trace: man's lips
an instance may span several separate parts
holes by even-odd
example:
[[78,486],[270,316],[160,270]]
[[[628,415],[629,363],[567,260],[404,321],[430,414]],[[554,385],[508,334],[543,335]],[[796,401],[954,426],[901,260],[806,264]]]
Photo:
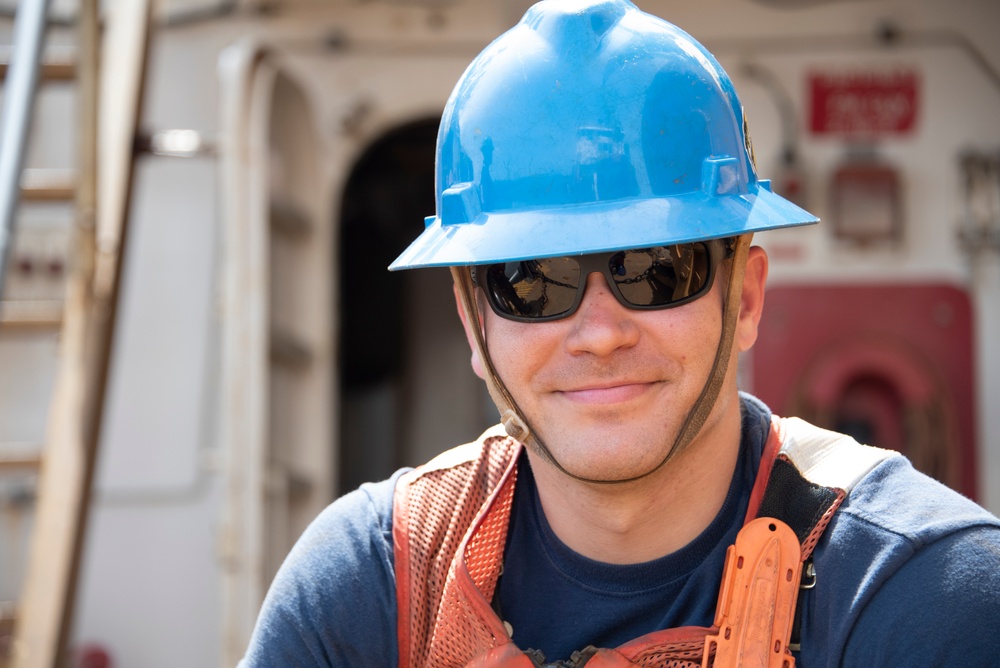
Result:
[[557,394],[570,401],[583,404],[611,404],[627,402],[642,396],[658,385],[656,381],[617,381],[617,382],[583,385],[569,389],[558,390]]

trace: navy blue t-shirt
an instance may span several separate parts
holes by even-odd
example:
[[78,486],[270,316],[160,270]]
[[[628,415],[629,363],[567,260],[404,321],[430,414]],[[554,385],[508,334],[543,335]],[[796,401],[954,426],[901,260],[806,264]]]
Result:
[[[802,651],[797,656],[798,667],[898,665],[905,666],[1000,666],[1000,645],[993,636],[1000,624],[1000,521],[968,500],[914,470],[903,457],[894,457],[875,468],[857,485],[834,518],[814,552],[818,583],[805,597],[802,608]],[[743,430],[738,463],[725,504],[708,528],[686,547],[660,559],[637,565],[613,565],[592,561],[570,550],[552,532],[544,518],[530,474],[520,473],[500,586],[501,610],[519,647],[543,650],[549,661],[564,659],[585,645],[614,646],[660,628],[712,623],[725,551],[742,524],[767,432],[771,412],[754,398],[742,394]],[[366,485],[336,501],[321,514],[297,543],[269,589],[242,667],[279,666],[395,667],[398,662],[391,523],[392,493],[400,472],[385,482]]]
[[[712,626],[727,547],[733,543],[744,520],[768,427],[760,412],[744,411],[741,445],[735,471],[725,502],[711,524],[695,539],[680,550],[653,561],[629,565],[608,564],[590,559],[570,549],[554,534],[543,513],[527,457],[522,455],[500,587],[500,612],[513,629],[512,638],[520,648],[540,650],[549,661],[564,660],[589,645],[613,648],[652,631],[681,626]],[[760,449],[747,444],[760,444]]]

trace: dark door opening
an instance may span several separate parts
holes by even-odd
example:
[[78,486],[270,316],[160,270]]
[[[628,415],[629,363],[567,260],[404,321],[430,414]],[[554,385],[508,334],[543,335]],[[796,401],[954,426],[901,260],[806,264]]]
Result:
[[470,370],[468,349],[454,307],[450,273],[444,268],[389,272],[387,267],[423,229],[423,218],[434,213],[434,158],[438,119],[425,119],[396,128],[372,144],[357,162],[347,183],[342,205],[339,256],[340,389],[338,475],[340,493],[355,489],[361,482],[384,479],[401,466],[416,465],[444,449],[475,438],[481,429],[496,418],[484,414],[485,391]]

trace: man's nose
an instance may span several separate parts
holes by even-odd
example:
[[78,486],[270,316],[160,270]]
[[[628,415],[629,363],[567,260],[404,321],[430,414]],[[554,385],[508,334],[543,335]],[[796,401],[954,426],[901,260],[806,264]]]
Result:
[[634,318],[638,312],[626,308],[619,302],[602,274],[598,272],[593,272],[587,276],[583,298],[578,310],[570,319],[572,326],[566,340],[567,350],[574,355],[587,353],[599,356],[607,355],[620,348],[633,346],[638,342],[639,330]]

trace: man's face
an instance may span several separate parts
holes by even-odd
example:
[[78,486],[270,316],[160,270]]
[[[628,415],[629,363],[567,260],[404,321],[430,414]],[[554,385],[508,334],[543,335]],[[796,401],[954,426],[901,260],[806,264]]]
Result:
[[[659,465],[673,447],[681,426],[697,400],[709,376],[721,334],[725,273],[719,275],[710,293],[690,303],[670,309],[646,311],[627,309],[616,300],[602,275],[590,274],[582,304],[572,317],[549,322],[525,323],[501,319],[480,299],[488,348],[494,367],[532,429],[567,472],[591,480],[624,480],[643,475]],[[756,335],[767,263],[762,250],[752,249],[741,301],[741,316],[737,323],[736,346],[740,351],[749,348]],[[733,374],[729,374],[719,402],[731,401],[736,389]],[[711,417],[702,432],[713,427]]]
[[521,323],[502,319],[486,306],[484,310],[486,338],[494,366],[533,430],[564,468],[572,474],[589,479],[622,480],[642,475],[657,466],[672,448],[682,423],[691,410],[709,375],[721,332],[722,313],[719,280],[708,295],[680,307],[655,311],[639,311],[625,308],[614,298],[603,275],[590,274],[583,302],[574,316],[553,322]]

